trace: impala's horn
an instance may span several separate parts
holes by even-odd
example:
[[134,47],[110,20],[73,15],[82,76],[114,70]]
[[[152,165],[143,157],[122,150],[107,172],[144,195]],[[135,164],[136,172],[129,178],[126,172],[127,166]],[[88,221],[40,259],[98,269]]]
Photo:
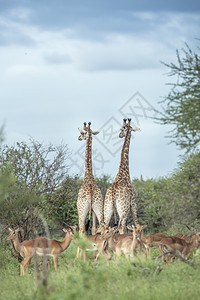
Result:
[[73,228],[65,222],[63,220],[63,222],[69,229],[73,230]]

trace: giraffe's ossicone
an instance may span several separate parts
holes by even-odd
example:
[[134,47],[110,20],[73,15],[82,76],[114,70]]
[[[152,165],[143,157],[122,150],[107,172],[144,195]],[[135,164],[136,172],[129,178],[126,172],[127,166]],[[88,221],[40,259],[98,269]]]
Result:
[[130,209],[135,225],[139,224],[138,223],[137,214],[137,208],[134,189],[131,182],[130,178],[129,167],[129,150],[131,135],[131,131],[138,131],[138,128],[135,129],[130,126],[131,119],[126,120],[125,118],[123,121],[123,125],[120,131],[119,137],[124,138],[124,142],[121,153],[121,160],[119,170],[114,182],[108,189],[105,196],[104,207],[104,222],[106,226],[108,226],[114,211],[115,221],[116,224],[116,212],[119,216],[119,224],[118,226],[122,225],[122,232],[126,232],[126,223]]
[[78,194],[77,207],[78,211],[79,223],[79,233],[85,233],[85,223],[86,217],[89,211],[89,221],[92,213],[93,215],[92,235],[96,233],[96,216],[100,225],[103,221],[103,198],[100,189],[97,185],[95,179],[93,175],[92,166],[92,135],[95,135],[99,133],[98,131],[92,131],[90,127],[91,123],[89,122],[87,127],[85,122],[82,130],[79,127],[80,135],[78,138],[79,141],[86,140],[85,166],[85,173],[83,181]]

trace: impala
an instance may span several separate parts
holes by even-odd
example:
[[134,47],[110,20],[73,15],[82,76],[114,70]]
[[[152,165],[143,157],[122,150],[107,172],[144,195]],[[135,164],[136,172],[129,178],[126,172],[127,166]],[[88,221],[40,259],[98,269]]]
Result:
[[66,233],[64,241],[50,240],[44,237],[40,237],[30,240],[26,240],[22,242],[20,242],[18,237],[18,233],[20,229],[18,227],[16,230],[12,229],[9,228],[10,232],[8,239],[13,240],[14,246],[15,248],[20,254],[24,259],[21,263],[20,266],[20,275],[24,275],[24,270],[25,268],[29,269],[29,263],[31,259],[34,255],[45,256],[52,256],[54,261],[55,270],[57,271],[58,267],[58,256],[69,247],[70,244],[73,237],[73,233],[76,231],[75,227],[70,227],[69,225],[69,229],[64,229],[62,230]]
[[[160,243],[159,247],[160,251],[162,254],[167,252],[168,251],[175,253],[178,251],[178,253],[180,253],[184,259],[188,259],[189,256],[191,252],[192,251],[197,249],[199,245],[200,239],[200,233],[196,233],[198,234],[192,236],[189,242],[181,238],[175,237],[166,237],[161,240]],[[169,257],[173,257],[172,255]]]
[[118,240],[115,247],[115,252],[117,256],[121,255],[123,253],[125,254],[126,258],[129,258],[131,255],[136,254],[137,250],[140,246],[140,235],[139,228],[138,226],[134,227],[132,224],[132,228],[133,232],[131,235],[127,235],[122,238],[121,239],[119,234]]
[[160,243],[162,239],[166,237],[167,236],[161,233],[158,233],[152,234],[145,236],[143,231],[142,229],[141,238],[141,239],[144,244],[146,248],[147,254],[150,255],[151,253],[151,249],[154,248],[159,248]]
[[77,249],[77,253],[76,258],[83,256],[84,260],[86,260],[87,259],[86,252],[93,251],[98,251],[98,253],[95,258],[95,260],[97,260],[101,252],[107,260],[111,258],[111,255],[108,250],[108,244],[107,240],[103,239],[101,235],[99,234],[95,234],[97,235],[93,235],[85,236],[85,238],[91,243],[90,247],[89,247],[84,251],[79,246]]

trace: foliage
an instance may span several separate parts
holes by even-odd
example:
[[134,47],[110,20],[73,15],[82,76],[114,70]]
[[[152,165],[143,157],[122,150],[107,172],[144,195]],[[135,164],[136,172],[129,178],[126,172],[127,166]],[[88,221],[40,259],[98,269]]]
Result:
[[63,182],[60,187],[60,188],[55,191],[52,196],[51,201],[49,201],[48,212],[51,216],[53,220],[57,221],[59,223],[63,223],[63,221],[71,225],[79,224],[78,223],[77,201],[77,197],[79,189],[81,185],[82,180],[78,177],[76,176],[73,178],[68,176]]
[[163,216],[161,210],[162,204],[160,200],[162,196],[165,192],[167,179],[166,178],[154,179],[149,179],[145,180],[141,179],[134,179],[133,183],[136,195],[139,222],[142,224],[147,225],[148,231],[150,233],[155,233],[159,231],[163,231],[165,228],[163,221]]
[[136,191],[136,196],[138,204],[138,211],[140,222],[147,225],[150,232],[156,232],[166,230],[186,231],[186,226],[190,226],[195,224],[196,228],[200,229],[200,192],[199,188],[200,184],[200,152],[198,153],[192,154],[179,163],[177,169],[175,169],[172,175],[168,177],[156,179],[140,180],[135,179],[133,183]]
[[11,146],[3,145],[1,149],[0,160],[0,183],[3,187],[3,193],[0,198],[1,205],[0,208],[0,214],[2,222],[6,225],[13,226],[19,226],[23,228],[22,233],[22,239],[28,239],[31,232],[41,227],[41,219],[39,211],[46,212],[47,204],[51,199],[52,195],[66,177],[68,169],[66,165],[66,158],[67,150],[66,146],[53,147],[53,145],[45,146],[31,139],[30,144],[22,142],[16,144],[16,146]]
[[0,128],[0,148],[2,143],[3,143],[4,139],[4,126],[3,124]]
[[52,145],[44,146],[40,143],[30,139],[30,144],[26,144],[25,142],[17,142],[15,146],[10,146],[4,145],[1,152],[0,159],[0,167],[3,172],[9,166],[11,171],[16,176],[17,184],[21,188],[24,184],[31,191],[32,191],[39,195],[46,193],[51,193],[57,189],[67,174],[68,169],[66,165],[66,161],[67,147],[63,145],[56,147]]
[[199,115],[200,107],[200,57],[199,53],[195,53],[191,50],[187,44],[186,45],[185,49],[182,49],[182,56],[177,49],[177,56],[178,64],[171,63],[169,64],[165,63],[163,64],[171,70],[168,76],[176,76],[177,78],[176,84],[171,82],[172,88],[169,94],[164,98],[165,108],[165,112],[163,116],[159,119],[162,124],[170,124],[174,126],[174,128],[169,136],[173,142],[177,145],[182,149],[186,149],[188,152],[194,150],[198,148],[200,141],[200,113]]
[[107,175],[103,175],[100,177],[96,177],[95,179],[97,184],[101,191],[103,198],[105,198],[105,195],[108,188],[112,183],[112,179],[111,176]]

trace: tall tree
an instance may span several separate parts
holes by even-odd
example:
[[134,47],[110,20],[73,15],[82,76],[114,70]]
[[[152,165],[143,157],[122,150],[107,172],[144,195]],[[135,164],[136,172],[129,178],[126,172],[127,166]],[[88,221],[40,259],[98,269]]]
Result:
[[62,183],[67,177],[68,169],[66,162],[68,153],[68,149],[66,145],[63,145],[55,147],[51,145],[44,146],[38,142],[31,140],[29,145],[24,142],[19,142],[14,146],[2,145],[0,153],[0,219],[3,224],[11,226],[20,226],[23,230],[22,239],[29,239],[29,232],[34,232],[35,229],[42,230],[41,225],[41,218],[38,210],[45,212],[49,209],[49,205],[55,192],[60,187]]
[[[200,142],[200,56],[198,53],[194,53],[186,43],[184,48],[181,51],[177,50],[177,64],[171,63],[162,63],[170,69],[169,76],[176,76],[176,83],[169,83],[172,87],[168,95],[164,98],[163,102],[165,106],[164,109],[164,115],[159,118],[162,124],[167,124],[174,125],[174,128],[169,133],[169,137],[179,148],[184,149],[188,152],[198,149]],[[197,50],[200,50],[199,46]]]

